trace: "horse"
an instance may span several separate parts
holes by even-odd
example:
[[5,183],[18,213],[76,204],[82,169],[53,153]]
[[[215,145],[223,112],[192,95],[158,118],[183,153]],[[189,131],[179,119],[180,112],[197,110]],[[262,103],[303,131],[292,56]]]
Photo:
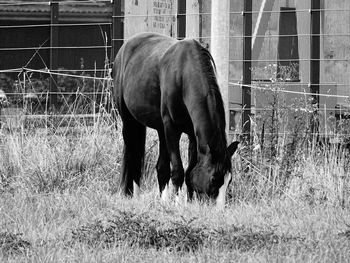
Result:
[[[127,40],[119,50],[113,64],[112,75],[114,86],[112,95],[123,124],[122,133],[124,144],[121,174],[121,187],[125,195],[139,196],[140,179],[142,171],[145,148],[146,127],[156,129],[159,139],[159,156],[156,166],[160,195],[162,196],[171,179],[176,194],[185,181],[190,200],[195,192],[200,196],[206,196],[216,200],[218,206],[224,206],[226,189],[231,179],[231,157],[238,147],[239,142],[233,142],[227,147],[225,115],[223,102],[216,77],[216,69],[214,61],[208,50],[197,41],[192,39],[179,40],[156,33],[141,33]],[[185,173],[182,162],[179,147],[179,141],[182,133],[187,134],[189,139],[188,154],[188,166]]]

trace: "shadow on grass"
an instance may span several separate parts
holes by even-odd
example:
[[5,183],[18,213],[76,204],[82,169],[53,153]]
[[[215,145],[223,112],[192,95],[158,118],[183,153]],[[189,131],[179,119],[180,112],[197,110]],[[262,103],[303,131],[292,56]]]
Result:
[[0,235],[0,250],[2,255],[6,257],[7,256],[15,254],[25,254],[31,247],[31,243],[27,241],[22,238],[22,234],[15,234],[7,232],[1,232]]
[[277,235],[273,231],[267,232],[254,232],[250,229],[240,228],[233,226],[228,229],[210,229],[206,227],[193,226],[192,223],[180,222],[171,222],[166,224],[143,215],[138,215],[128,212],[121,212],[106,222],[98,221],[72,230],[72,239],[69,244],[79,242],[84,243],[92,247],[101,246],[106,248],[120,245],[135,246],[146,249],[150,248],[157,249],[166,249],[170,251],[183,252],[195,251],[203,247],[213,247],[232,250],[238,250],[243,252],[251,250],[264,249],[270,249],[277,244],[295,242],[302,242],[305,240],[301,237],[281,236]]

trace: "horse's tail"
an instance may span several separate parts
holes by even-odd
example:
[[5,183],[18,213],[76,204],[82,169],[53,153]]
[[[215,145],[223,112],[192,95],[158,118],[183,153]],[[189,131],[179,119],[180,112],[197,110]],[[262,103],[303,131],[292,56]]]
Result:
[[122,99],[122,104],[120,110],[120,114],[122,118],[123,122],[123,133],[124,145],[123,160],[121,174],[121,188],[125,195],[132,195],[135,191],[134,187],[136,183],[138,188],[140,181],[144,163],[145,147],[146,131],[146,127],[141,124],[134,119],[126,107],[126,106]]
[[113,81],[113,83],[111,95],[112,116],[114,120],[117,120],[117,116],[120,115],[120,108],[122,96],[123,77],[124,71],[123,54],[124,52],[123,45],[119,50],[114,60],[112,67],[111,73],[111,77]]

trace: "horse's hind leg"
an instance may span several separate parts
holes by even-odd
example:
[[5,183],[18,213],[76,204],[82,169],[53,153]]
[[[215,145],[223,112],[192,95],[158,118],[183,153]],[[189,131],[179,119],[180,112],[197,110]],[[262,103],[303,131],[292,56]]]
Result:
[[124,141],[123,160],[122,167],[122,178],[121,185],[125,195],[130,195],[134,194],[135,196],[139,195],[139,188],[142,169],[143,165],[143,161],[145,149],[145,143],[146,127],[139,123],[128,113],[123,115],[123,128],[122,132]]

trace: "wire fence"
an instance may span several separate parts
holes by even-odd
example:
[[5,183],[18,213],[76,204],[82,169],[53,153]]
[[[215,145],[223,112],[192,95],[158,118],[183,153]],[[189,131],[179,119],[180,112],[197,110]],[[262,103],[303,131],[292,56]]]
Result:
[[[60,6],[78,5],[87,7],[102,6],[109,10],[101,21],[82,19],[63,20],[55,23],[45,20],[39,22],[32,20],[19,22],[12,18],[8,20],[0,19],[0,33],[12,36],[16,31],[28,38],[29,31],[44,30],[49,34],[53,28],[61,30],[59,34],[70,32],[78,32],[77,28],[89,32],[89,39],[99,39],[99,43],[73,40],[74,44],[61,40],[58,45],[53,45],[47,40],[40,41],[33,32],[33,40],[26,43],[11,43],[10,36],[0,42],[0,56],[15,57],[22,56],[22,64],[10,66],[0,63],[0,79],[2,88],[7,97],[14,98],[12,102],[15,108],[22,107],[26,104],[24,95],[29,93],[36,96],[37,104],[33,106],[39,108],[37,115],[42,115],[48,108],[42,106],[49,103],[52,95],[58,95],[64,114],[72,114],[70,104],[74,104],[81,108],[80,114],[87,113],[95,114],[108,104],[111,97],[110,90],[112,85],[111,70],[113,43],[127,40],[131,35],[126,32],[122,38],[115,37],[113,33],[115,20],[124,21],[124,27],[130,21],[150,23],[148,20],[170,17],[174,26],[182,15],[189,19],[196,18],[197,25],[187,23],[188,31],[195,28],[190,36],[209,46],[212,39],[225,38],[230,41],[229,70],[229,95],[232,99],[228,105],[243,105],[241,99],[243,86],[252,90],[252,94],[260,90],[259,96],[270,93],[276,93],[292,97],[316,95],[310,90],[310,72],[305,71],[311,60],[309,46],[303,46],[312,37],[320,37],[322,44],[320,58],[312,59],[321,63],[321,76],[319,98],[333,99],[332,104],[327,104],[327,110],[334,111],[342,109],[345,113],[349,97],[350,69],[348,64],[350,60],[350,27],[346,27],[350,16],[350,5],[339,1],[326,0],[324,6],[316,10],[309,8],[301,8],[296,4],[286,11],[279,0],[270,10],[261,7],[261,1],[253,1],[253,10],[245,13],[242,3],[231,1],[231,9],[226,11],[230,17],[230,34],[226,36],[210,35],[210,21],[212,14],[210,10],[201,10],[203,6],[196,11],[190,10],[185,13],[158,13],[123,10],[123,15],[116,15],[110,1],[59,1]],[[280,64],[286,65],[290,62],[298,62],[298,77],[294,79],[284,78],[276,91],[273,76],[269,77],[270,72],[254,75],[252,84],[242,86],[243,62],[251,62],[252,70],[277,65],[277,72]],[[248,14],[253,15],[253,42],[252,46],[253,56],[247,60],[243,59],[243,18]],[[13,1],[0,3],[0,10],[6,11],[11,8],[46,6],[47,11],[54,2],[37,1],[29,2]],[[49,52],[56,50],[62,59],[80,56],[80,61],[68,67],[58,65],[52,69]],[[321,33],[311,35],[309,24],[302,25],[314,10],[322,14]],[[281,40],[287,40],[288,45],[287,52],[297,52],[296,56],[289,56],[281,45]],[[269,107],[256,103],[254,111],[272,111]],[[289,21],[292,26],[282,33],[281,26]],[[86,54],[95,52],[96,60],[84,58]],[[342,19],[343,23],[337,27],[332,24]],[[266,102],[265,98],[255,97],[255,100]],[[58,90],[52,90],[52,83],[57,86]],[[36,113],[32,106],[30,114]],[[243,112],[235,108],[238,115]],[[259,55],[254,55],[257,48]],[[125,4],[124,9],[131,6]],[[78,39],[83,34],[77,34]]]

